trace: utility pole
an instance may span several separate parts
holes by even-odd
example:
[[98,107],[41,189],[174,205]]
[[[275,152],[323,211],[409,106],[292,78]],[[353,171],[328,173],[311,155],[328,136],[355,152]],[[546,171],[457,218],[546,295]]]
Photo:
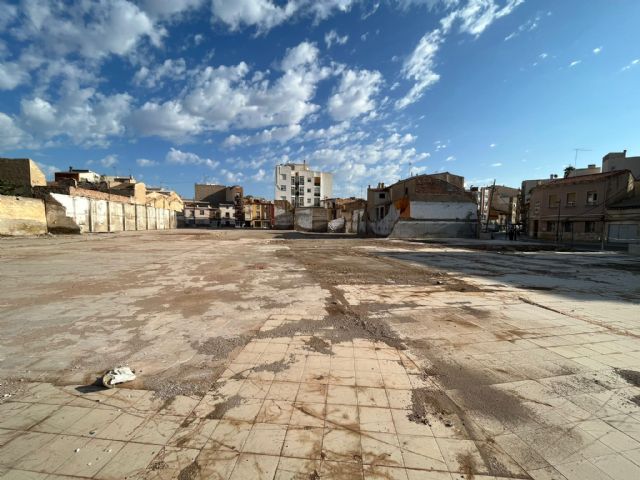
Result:
[[490,211],[495,188],[495,184],[496,180],[494,179],[489,196],[488,203],[487,214],[485,224],[485,232],[488,232],[488,226],[490,214]]
[[556,226],[556,243],[560,243],[560,220],[561,202],[560,195],[558,195],[558,210]]

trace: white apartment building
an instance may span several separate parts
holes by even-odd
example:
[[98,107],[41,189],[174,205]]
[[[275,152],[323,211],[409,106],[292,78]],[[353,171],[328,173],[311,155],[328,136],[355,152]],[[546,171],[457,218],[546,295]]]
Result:
[[332,197],[332,174],[327,172],[312,171],[306,163],[300,164],[287,163],[275,166],[275,187],[274,200],[286,200],[290,202],[292,206],[305,207],[319,207],[322,200]]

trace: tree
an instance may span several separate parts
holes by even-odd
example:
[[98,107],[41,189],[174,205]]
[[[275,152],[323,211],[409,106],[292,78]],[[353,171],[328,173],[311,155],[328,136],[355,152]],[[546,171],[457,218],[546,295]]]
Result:
[[575,167],[570,165],[569,165],[564,168],[564,178],[568,178],[571,173],[571,172],[575,171]]

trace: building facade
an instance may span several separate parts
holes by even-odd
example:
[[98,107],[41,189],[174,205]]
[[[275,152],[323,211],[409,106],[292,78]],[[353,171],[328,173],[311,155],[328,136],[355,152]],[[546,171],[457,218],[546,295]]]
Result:
[[[236,208],[234,204],[230,203],[222,203],[218,205],[219,213],[219,227],[234,227],[237,225],[236,218]],[[243,214],[244,217],[244,211]]]
[[528,234],[535,238],[571,243],[606,242],[606,211],[609,206],[632,194],[634,189],[634,178],[630,171],[625,170],[558,179],[532,189],[528,218]]
[[245,197],[244,202],[244,223],[245,227],[254,228],[272,228],[274,213],[274,203],[261,199],[250,197]]
[[184,209],[178,216],[178,227],[210,227],[218,225],[218,220],[219,211],[216,207],[211,207],[208,202],[202,202],[191,200],[184,200]]
[[320,207],[322,200],[332,197],[332,174],[327,172],[313,171],[306,163],[300,164],[288,163],[275,166],[275,181],[274,200],[288,201],[293,207]]
[[487,226],[493,230],[503,230],[510,225],[518,223],[518,203],[520,192],[518,189],[499,185],[478,188],[478,201],[480,213],[480,220],[483,227]]
[[47,182],[44,174],[32,159],[24,158],[18,159],[8,158],[0,158],[0,194],[11,195],[30,196],[33,187],[40,186],[45,186]]
[[603,173],[619,170],[628,170],[633,174],[634,178],[640,180],[640,156],[632,157],[627,157],[627,149],[622,152],[610,152],[603,157],[602,168]]
[[427,175],[419,175],[405,179],[387,187],[381,183],[375,188],[369,188],[367,192],[366,231],[371,234],[401,238],[458,237],[471,238],[477,236],[478,218],[478,208],[474,194],[464,191],[464,177],[446,173]]

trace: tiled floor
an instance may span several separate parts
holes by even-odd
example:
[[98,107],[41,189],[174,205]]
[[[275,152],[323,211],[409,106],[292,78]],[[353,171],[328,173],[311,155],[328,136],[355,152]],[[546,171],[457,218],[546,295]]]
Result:
[[[371,317],[385,319],[410,348],[401,350],[368,338],[347,338],[332,341],[328,331],[320,327],[313,335],[328,342],[321,352],[312,349],[309,332],[283,337],[269,336],[278,326],[316,319],[321,326],[324,313],[269,313],[259,332],[228,363],[220,378],[205,395],[176,397],[167,403],[149,391],[120,388],[109,390],[24,382],[22,391],[0,402],[0,479],[266,479],[372,479],[435,480],[529,478],[539,480],[640,479],[640,389],[620,370],[640,371],[640,330],[638,302],[602,296],[596,301],[537,289],[529,290],[475,275],[460,275],[474,291],[446,291],[439,285],[355,283],[335,285],[350,305],[369,309]],[[416,392],[426,392],[451,403],[448,407],[426,405],[429,413],[424,421],[415,421]]]

